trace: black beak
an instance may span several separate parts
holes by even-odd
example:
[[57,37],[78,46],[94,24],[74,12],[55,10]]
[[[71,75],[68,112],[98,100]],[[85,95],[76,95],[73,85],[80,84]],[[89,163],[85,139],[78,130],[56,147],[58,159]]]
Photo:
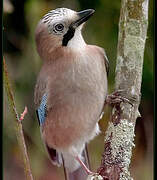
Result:
[[74,29],[78,27],[80,25],[85,22],[94,14],[95,10],[91,9],[86,9],[88,10],[82,10],[84,11],[77,12],[78,19],[74,22],[70,25],[74,28]]

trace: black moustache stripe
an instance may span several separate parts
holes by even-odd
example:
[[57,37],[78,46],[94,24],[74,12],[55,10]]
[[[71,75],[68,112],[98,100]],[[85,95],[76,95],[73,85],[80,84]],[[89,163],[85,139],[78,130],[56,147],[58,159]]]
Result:
[[70,39],[71,40],[73,38],[75,31],[75,29],[70,26],[67,32],[63,37],[62,46],[67,46],[67,45]]

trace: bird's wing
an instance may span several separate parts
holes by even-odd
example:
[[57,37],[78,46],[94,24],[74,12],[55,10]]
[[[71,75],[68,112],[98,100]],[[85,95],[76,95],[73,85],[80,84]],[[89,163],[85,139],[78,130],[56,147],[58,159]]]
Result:
[[38,119],[39,125],[41,126],[45,121],[47,114],[46,104],[47,102],[47,94],[45,93],[42,98],[41,101],[40,105],[36,111]]
[[[97,49],[100,54],[101,54],[102,60],[104,60],[104,62],[106,70],[107,75],[108,77],[109,71],[109,61],[106,54],[105,50],[103,48],[96,46]],[[104,106],[103,108],[100,115],[99,116],[99,120],[103,117],[104,111],[103,113]],[[104,104],[105,106],[105,103]]]
[[[47,99],[47,94],[45,93],[42,98],[39,106],[36,111],[37,116],[40,127],[42,128],[43,125],[46,119],[48,111],[47,113],[47,105],[46,107]],[[48,146],[49,145],[45,142],[44,141],[45,147],[49,155],[49,157],[51,161],[54,165],[60,166],[62,163],[61,155],[54,149]]]
[[106,69],[107,75],[109,74],[109,60],[108,59],[105,51],[104,48],[96,46],[94,46],[101,55],[103,57],[101,58],[105,60],[104,61]]
[[[44,141],[46,149],[49,155],[49,157],[51,161],[54,165],[61,166],[63,164],[65,175],[66,179],[69,180],[76,180],[80,178],[85,176],[86,178],[86,174],[82,168],[83,167],[81,167],[74,172],[70,173],[68,173],[65,166],[64,165],[64,160],[61,154],[59,153],[54,149],[48,146],[49,145],[45,142]],[[47,94],[45,93],[42,98],[40,105],[36,111],[39,124],[42,129],[42,127],[46,119],[47,115],[47,110],[46,106],[47,100]],[[87,145],[83,152],[82,156],[84,157],[84,162],[89,169],[89,158],[88,156]]]
[[105,64],[107,75],[109,74],[109,61],[107,57],[106,53],[104,49],[102,49],[103,51],[103,55],[105,63]]

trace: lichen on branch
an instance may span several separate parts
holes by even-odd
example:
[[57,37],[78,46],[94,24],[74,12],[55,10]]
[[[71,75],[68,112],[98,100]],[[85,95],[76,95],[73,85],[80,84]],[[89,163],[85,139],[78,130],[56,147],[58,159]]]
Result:
[[130,176],[129,167],[131,160],[132,153],[132,149],[135,145],[134,144],[134,135],[136,120],[140,115],[139,110],[138,110],[141,98],[141,88],[142,74],[144,53],[145,43],[147,35],[148,19],[148,0],[122,0],[121,4],[121,8],[119,26],[118,46],[117,51],[117,61],[115,73],[115,91],[122,90],[121,96],[131,101],[132,105],[127,102],[123,102],[118,106],[115,105],[113,108],[112,113],[108,127],[106,133],[105,139],[104,152],[102,156],[102,160],[101,165],[97,172],[102,176],[104,180],[130,180],[134,179]]

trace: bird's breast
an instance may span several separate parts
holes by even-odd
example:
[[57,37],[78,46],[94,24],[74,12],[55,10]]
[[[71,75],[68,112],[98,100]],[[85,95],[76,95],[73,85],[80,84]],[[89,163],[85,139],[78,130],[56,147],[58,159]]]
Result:
[[[54,78],[49,77],[48,88],[48,105],[49,111],[44,126],[44,135],[46,139],[53,147],[66,146],[77,140],[77,139],[90,134],[90,132],[94,129],[97,122],[100,114],[102,110],[105,98],[107,91],[107,83],[105,67],[103,62],[98,55],[94,55],[88,54],[84,56],[80,54],[81,55],[71,59],[67,59],[66,63],[61,61],[55,64],[51,69],[51,75]],[[56,71],[58,68],[59,72]]]

